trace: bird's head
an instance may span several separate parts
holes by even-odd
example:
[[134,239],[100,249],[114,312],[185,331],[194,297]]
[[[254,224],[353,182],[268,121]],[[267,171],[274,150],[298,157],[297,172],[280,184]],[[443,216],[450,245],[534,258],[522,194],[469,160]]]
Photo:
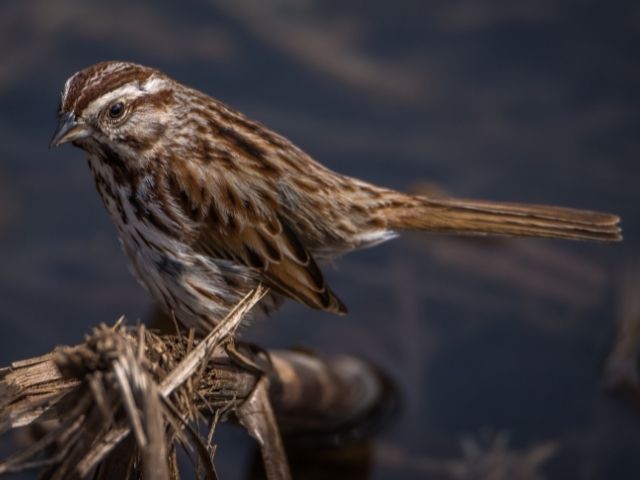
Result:
[[126,154],[135,154],[152,148],[158,138],[164,134],[169,123],[169,116],[174,100],[174,90],[175,82],[157,70],[131,63],[111,61],[96,64],[76,73],[66,81],[61,97],[59,112],[59,124],[51,140],[50,146],[57,146],[69,142],[88,151],[97,148],[106,148]]

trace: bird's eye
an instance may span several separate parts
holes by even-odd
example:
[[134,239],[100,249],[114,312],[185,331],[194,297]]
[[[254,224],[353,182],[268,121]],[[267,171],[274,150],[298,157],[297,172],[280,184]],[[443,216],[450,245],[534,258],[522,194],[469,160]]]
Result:
[[115,119],[117,119],[123,116],[125,110],[123,102],[115,102],[109,109],[109,114],[110,118]]

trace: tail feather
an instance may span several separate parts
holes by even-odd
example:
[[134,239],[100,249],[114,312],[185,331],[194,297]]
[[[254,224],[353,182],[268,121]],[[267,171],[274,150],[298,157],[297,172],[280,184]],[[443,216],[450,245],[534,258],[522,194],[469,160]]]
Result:
[[583,210],[550,206],[457,199],[437,199],[407,196],[400,201],[394,201],[383,208],[383,215],[387,220],[389,228],[399,230],[424,230],[437,232],[476,235],[490,235],[558,238],[576,240],[591,240],[605,242],[618,241],[622,239],[618,216],[612,214]]

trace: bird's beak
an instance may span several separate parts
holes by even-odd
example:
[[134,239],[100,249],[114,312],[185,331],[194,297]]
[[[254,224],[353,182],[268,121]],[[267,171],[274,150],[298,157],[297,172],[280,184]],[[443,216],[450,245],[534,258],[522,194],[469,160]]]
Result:
[[49,144],[49,148],[56,147],[64,143],[88,137],[90,134],[90,130],[83,122],[78,120],[73,112],[69,112],[60,116],[59,124]]

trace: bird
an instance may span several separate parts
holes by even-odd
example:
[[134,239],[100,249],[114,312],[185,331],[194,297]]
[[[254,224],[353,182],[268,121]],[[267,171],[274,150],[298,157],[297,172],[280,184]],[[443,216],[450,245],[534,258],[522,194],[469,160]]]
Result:
[[116,228],[134,275],[154,299],[184,326],[205,335],[251,290],[262,284],[270,290],[260,307],[269,314],[287,297],[311,308],[342,315],[348,309],[327,283],[319,264],[355,250],[371,247],[397,237],[402,231],[422,231],[450,234],[540,237],[607,242],[622,240],[618,215],[553,206],[409,195],[336,172],[320,164],[285,137],[206,94],[183,84],[154,68],[124,61],[105,61],[75,72],[65,83],[58,110],[59,123],[49,146],[70,143],[86,152],[98,192]]

